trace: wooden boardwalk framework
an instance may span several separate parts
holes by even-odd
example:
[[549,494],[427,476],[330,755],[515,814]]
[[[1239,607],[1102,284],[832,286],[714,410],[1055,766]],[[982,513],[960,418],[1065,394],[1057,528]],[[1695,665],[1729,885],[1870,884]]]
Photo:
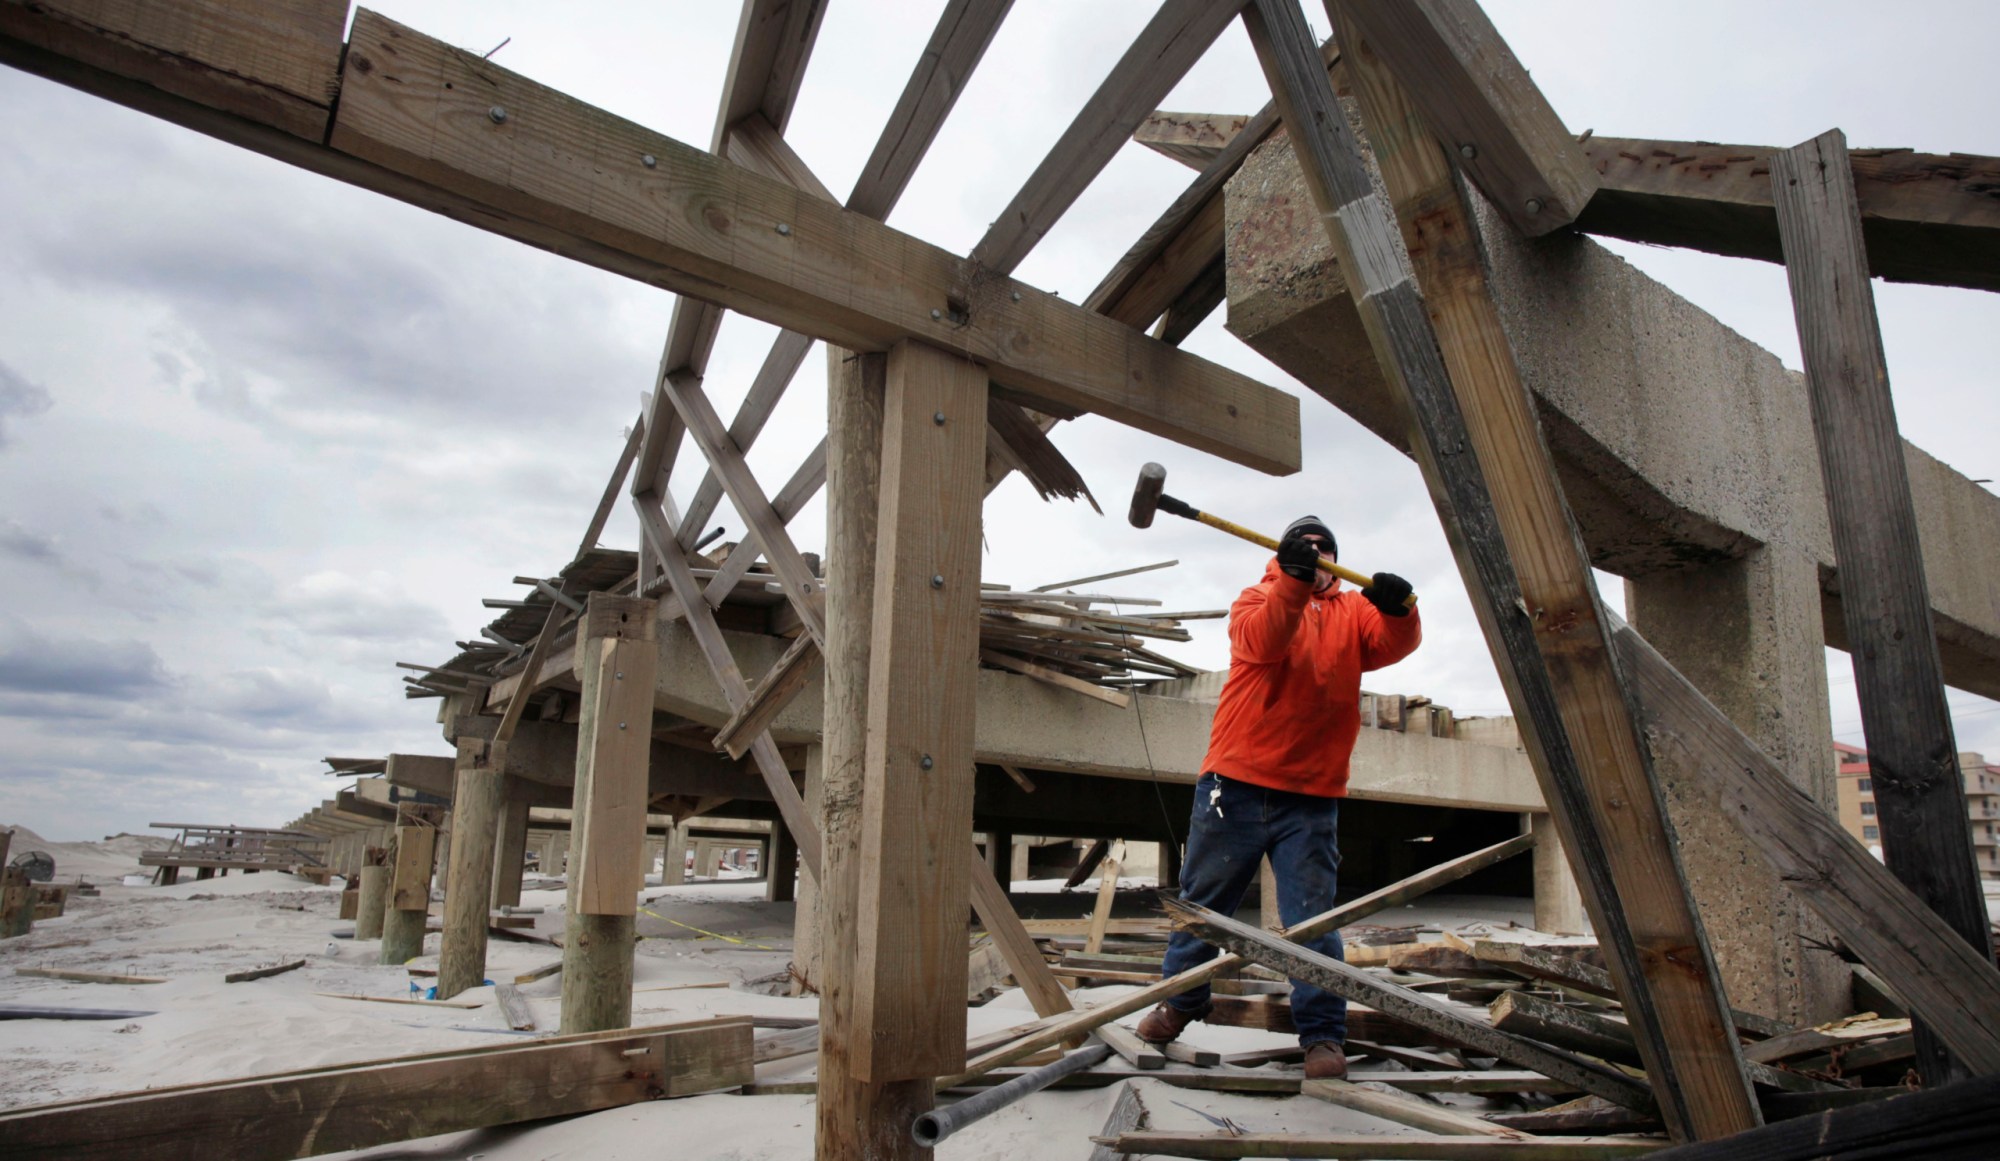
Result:
[[[819,913],[818,1156],[917,1157],[910,1122],[950,1086],[969,1084],[1220,972],[1163,979],[1123,1001],[1078,1013],[984,858],[968,845],[975,810],[975,715],[982,664],[1064,677],[1101,702],[1148,675],[1142,617],[1047,622],[1068,650],[990,649],[978,566],[982,497],[1015,470],[1046,496],[1088,496],[1049,434],[1059,420],[1093,413],[1259,473],[1301,468],[1300,400],[1177,346],[1223,297],[1223,186],[1252,149],[1283,131],[1302,166],[1374,362],[1400,410],[1602,946],[1624,1020],[1595,1039],[1644,1066],[1640,1076],[1557,1046],[1559,1014],[1520,1036],[1217,915],[1181,921],[1237,954],[1366,998],[1378,1032],[1417,1026],[1656,1120],[1677,1144],[1757,1130],[1787,1079],[1745,1053],[1654,767],[1671,739],[1718,763],[1717,798],[1771,809],[1733,814],[1753,848],[1909,1000],[1915,1065],[1929,1085],[2000,1070],[2000,982],[1969,856],[1935,637],[1867,276],[1992,289],[1994,163],[1850,154],[1838,132],[1788,151],[1577,139],[1473,0],[1333,0],[1334,41],[1314,44],[1297,0],[1166,0],[969,255],[953,254],[883,224],[1009,11],[1007,0],[949,0],[854,189],[839,198],[784,140],[826,6],[821,0],[746,0],[708,147],[673,140],[374,12],[338,0],[0,1],[0,60],[268,156],[677,294],[659,370],[571,563],[452,660],[407,679],[410,697],[439,697],[455,757],[382,772],[436,788],[431,801],[337,799],[325,822],[372,881],[386,959],[420,946],[435,873],[444,887],[440,1000],[482,980],[488,929],[552,766],[573,812],[561,1046],[390,1063],[353,1072],[387,1095],[415,1075],[505,1095],[494,1123],[749,1082],[745,1027],[616,1032],[629,1022],[634,911],[650,810],[697,818],[753,777]],[[1763,754],[1666,661],[1606,611],[1479,246],[1486,228],[1535,237],[1578,229],[1787,261],[1800,329],[1890,855],[1885,875],[1773,782]],[[153,1111],[251,1124],[271,1101],[349,1128],[327,1140],[266,1119],[258,1156],[378,1143],[471,1123],[410,1108],[388,1129],[340,1104],[349,1075],[337,1070],[6,1116],[50,1154],[74,1155],[81,1123],[113,1127],[101,1155],[166,1156]],[[1080,305],[1011,276],[1126,142],[1143,131],[1200,172]],[[1162,129],[1157,106],[1238,18],[1250,34],[1273,98],[1258,115]],[[829,358],[828,437],[774,490],[744,459],[816,342]],[[965,918],[975,909],[1040,1018],[996,1044],[967,1044]],[[159,867],[321,867],[328,834],[189,827]],[[720,730],[690,730],[660,705],[655,671],[671,634],[690,637],[732,714]],[[728,311],[781,328],[736,414],[725,420],[704,381],[710,349]],[[1144,1135],[1129,1114],[1109,1140],[1196,1156],[1393,1155],[1382,1143]],[[1558,1141],[1509,1130],[1393,1156],[1622,1156],[1663,1142]],[[788,755],[771,726],[817,674],[825,694],[819,751]],[[523,1108],[512,1063],[589,1081],[577,1103]],[[767,672],[745,672],[725,634],[753,603],[759,631],[789,639]],[[654,793],[662,746],[690,765],[713,758],[717,793]],[[823,487],[830,515],[825,564],[799,549],[787,525]],[[638,510],[642,544],[630,563],[594,546],[621,496]],[[704,526],[725,496],[749,529],[724,555],[702,553]],[[1221,1009],[1276,1027],[1281,1010],[1238,974]],[[693,493],[676,498],[667,481],[686,445],[706,467]],[[1081,950],[1102,966],[1110,890]],[[628,1073],[616,1053],[649,1049],[666,1072]],[[1355,96],[1365,149],[1334,86]],[[1483,853],[1494,862],[1535,845],[1524,838]],[[1896,1121],[1827,1114],[1827,1127]],[[1291,933],[1339,924],[1349,905]]]

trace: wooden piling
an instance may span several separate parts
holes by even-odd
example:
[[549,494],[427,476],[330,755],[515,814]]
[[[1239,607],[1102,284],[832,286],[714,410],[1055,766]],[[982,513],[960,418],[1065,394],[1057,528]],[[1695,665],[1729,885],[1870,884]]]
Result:
[[398,825],[391,860],[391,887],[383,917],[379,963],[399,965],[422,954],[424,935],[430,900],[430,884],[437,832],[432,826],[420,825]]
[[392,871],[387,864],[387,848],[370,846],[366,851],[359,872],[359,899],[356,917],[355,940],[373,940],[382,938],[384,919]]
[[503,804],[506,743],[461,736],[457,755],[449,874],[445,891],[442,943],[436,996],[445,1000],[484,981],[496,840]]

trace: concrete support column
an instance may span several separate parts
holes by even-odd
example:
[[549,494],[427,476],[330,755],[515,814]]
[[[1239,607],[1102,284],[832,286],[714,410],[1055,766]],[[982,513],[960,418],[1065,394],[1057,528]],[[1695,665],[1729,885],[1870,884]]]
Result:
[[794,901],[799,875],[799,851],[796,843],[781,819],[773,819],[771,837],[765,847],[766,900],[773,902]]
[[[1836,804],[1817,564],[1809,554],[1790,545],[1767,545],[1740,559],[1655,573],[1625,585],[1632,625],[1814,799],[1832,813]],[[1702,794],[1686,755],[1669,750],[1655,754],[1683,864],[1731,1001],[1734,1006],[1796,1025],[1822,1022],[1845,1014],[1849,1000],[1848,973],[1836,955],[1810,945],[1827,939],[1824,927],[1777,879],[1754,849]]]
[[526,853],[528,822],[530,805],[527,798],[509,792],[503,803],[494,858],[491,904],[494,908],[520,905]]
[[1003,885],[1010,885],[1014,882],[1027,880],[1030,876],[1030,868],[1029,863],[1032,847],[1031,843],[1016,840],[1013,844],[1010,852],[1008,878]]
[[686,853],[687,824],[677,818],[665,837],[662,861],[662,884],[668,886],[683,885],[687,882]]
[[445,1000],[484,982],[495,859],[504,804],[506,743],[462,735],[458,742],[453,803],[453,838],[449,850],[449,874],[445,889],[443,934],[437,983],[437,998]]
[[1523,832],[1536,835],[1536,845],[1531,854],[1533,862],[1534,928],[1548,934],[1581,935],[1590,933],[1591,929],[1583,906],[1579,887],[1550,815],[1546,813],[1528,813],[1521,816]]
[[570,846],[570,831],[555,831],[549,836],[547,853],[543,873],[554,876],[566,875],[568,854]]

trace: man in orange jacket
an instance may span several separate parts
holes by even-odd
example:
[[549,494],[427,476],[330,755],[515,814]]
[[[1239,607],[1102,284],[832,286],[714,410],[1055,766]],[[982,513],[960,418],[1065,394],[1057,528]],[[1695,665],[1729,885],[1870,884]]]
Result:
[[[1394,574],[1377,573],[1361,592],[1343,591],[1336,577],[1316,567],[1318,557],[1337,558],[1336,540],[1323,521],[1308,515],[1289,526],[1262,582],[1241,592],[1230,611],[1231,661],[1196,791],[1180,889],[1183,898],[1228,915],[1237,909],[1262,859],[1268,855],[1275,873],[1280,919],[1288,927],[1332,908],[1336,890],[1338,800],[1346,795],[1351,753],[1359,730],[1360,673],[1390,665],[1412,653],[1422,639],[1419,617],[1406,603],[1412,585]],[[1346,1000],[1302,980],[1293,980],[1292,1009],[1310,1078],[1345,1076]],[[1210,990],[1205,984],[1158,1005],[1137,1027],[1142,1039],[1169,1042],[1210,1010]],[[1170,977],[1215,957],[1216,949],[1186,933],[1175,933],[1164,958],[1162,976]],[[1343,950],[1337,930],[1305,945],[1339,959]]]

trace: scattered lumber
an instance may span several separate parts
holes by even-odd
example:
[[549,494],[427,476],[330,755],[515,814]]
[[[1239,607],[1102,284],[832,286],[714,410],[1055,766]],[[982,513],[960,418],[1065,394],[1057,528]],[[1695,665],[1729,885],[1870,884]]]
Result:
[[275,1161],[399,1142],[440,1134],[574,1114],[741,1085],[751,1080],[751,1024],[745,1019],[729,1019],[565,1037],[528,1043],[373,1061],[229,1081],[179,1086],[15,1109],[0,1113],[0,1137],[10,1160],[175,1161],[224,1156],[244,1161]]
[[1576,1086],[1581,1090],[1631,1108],[1652,1112],[1656,1107],[1652,1091],[1640,1081],[1557,1048],[1546,1047],[1472,1019],[1408,989],[1377,980],[1364,971],[1309,950],[1278,936],[1181,900],[1163,899],[1179,925],[1213,944],[1392,1015],[1499,1058]]
[[1115,1023],[1108,1023],[1096,1028],[1095,1035],[1131,1066],[1144,1071],[1155,1071],[1165,1069],[1167,1058],[1159,1047],[1140,1039],[1135,1032]]
[[536,981],[559,973],[564,966],[560,959],[514,976],[513,983],[520,985]]
[[800,1028],[783,1030],[769,1036],[760,1036],[755,1039],[752,1052],[753,1062],[758,1064],[803,1055],[817,1051],[820,1039],[820,1027],[815,1023]]
[[0,1004],[0,1020],[34,1019],[81,1020],[133,1019],[155,1015],[155,1011],[74,1008],[28,1005]]
[[160,984],[169,982],[168,978],[49,968],[15,968],[15,975],[24,977],[84,983],[137,985]]
[[[1113,1137],[1144,1128],[1148,1119],[1148,1113],[1136,1087],[1130,1084],[1124,1084],[1100,1132],[1099,1137]],[[1124,1155],[1099,1142],[1094,1146],[1086,1161],[1124,1161]]]
[[1784,1034],[1747,1047],[1744,1051],[1745,1060],[1766,1063],[1870,1040],[1908,1034],[1912,1026],[1907,1018],[1883,1019],[1867,1014]]
[[472,1009],[483,1006],[483,1001],[457,999],[429,1000],[410,997],[388,997],[346,993],[324,992],[314,992],[319,996],[346,1000],[445,1008]]
[[536,1028],[536,1020],[524,997],[520,995],[517,985],[502,982],[495,985],[495,998],[509,1028],[518,1031],[530,1031]]
[[1511,1161],[1560,1161],[1564,1159],[1598,1161],[1655,1154],[1666,1142],[1631,1138],[1593,1137],[1515,1140],[1368,1135],[1325,1135],[1270,1133],[1232,1133],[1194,1134],[1160,1131],[1132,1131],[1113,1138],[1092,1138],[1120,1153],[1195,1158],[1363,1158],[1381,1161],[1420,1159],[1427,1161],[1482,1161],[1489,1158]]
[[1861,1161],[1865,1158],[1918,1157],[1934,1159],[1991,1157],[1993,1141],[2000,1138],[2000,1076],[1985,1076],[1862,1105],[1784,1121],[1716,1140],[1684,1145],[1656,1154],[1661,1161]]
[[274,966],[226,974],[224,978],[226,983],[246,982],[281,975],[304,967],[308,961],[301,959]]
[[1302,1082],[1301,1094],[1413,1128],[1446,1136],[1484,1136],[1519,1140],[1524,1134],[1478,1117],[1425,1101],[1415,1095],[1369,1082],[1332,1079],[1309,1079]]

